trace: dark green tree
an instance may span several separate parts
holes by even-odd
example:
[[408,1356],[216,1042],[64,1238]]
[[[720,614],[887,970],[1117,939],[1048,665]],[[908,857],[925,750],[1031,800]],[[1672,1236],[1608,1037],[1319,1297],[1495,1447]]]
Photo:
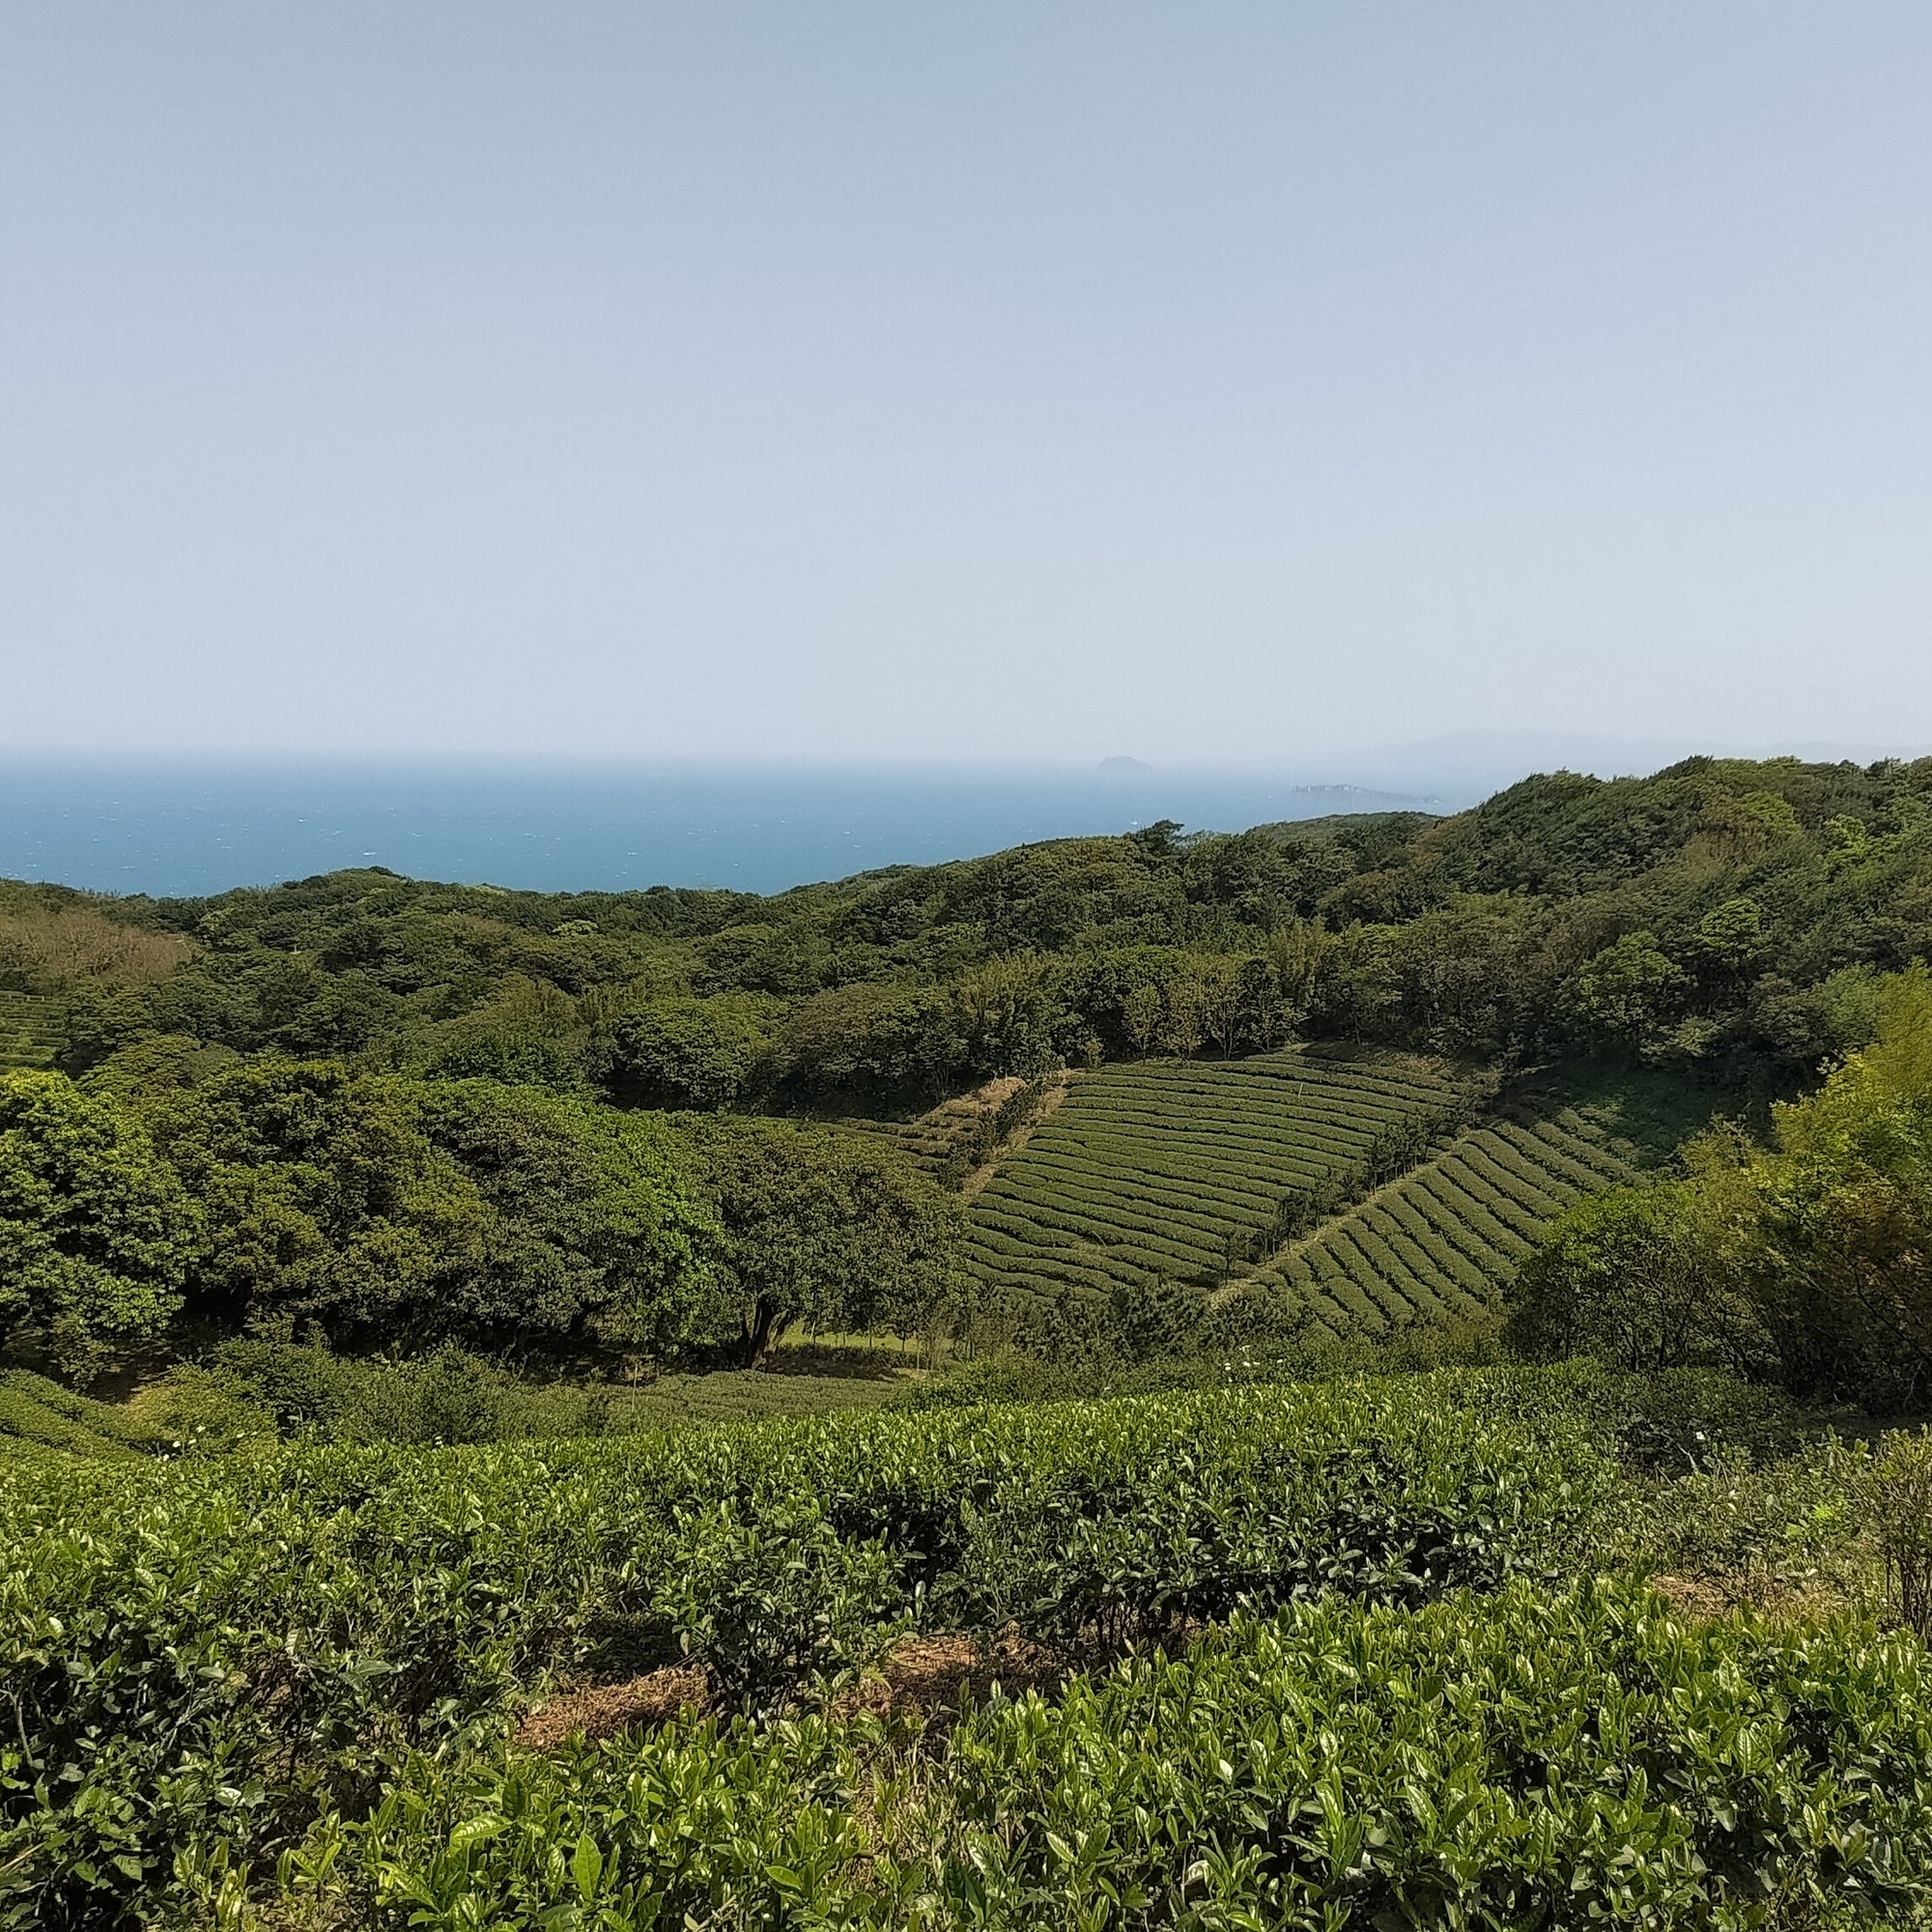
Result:
[[611,1080],[614,1093],[634,1104],[710,1110],[733,1106],[773,1084],[781,1061],[774,1029],[782,1009],[776,1000],[726,995],[712,998],[662,997],[621,1017],[614,1030]]
[[182,1292],[202,1247],[202,1218],[136,1119],[108,1095],[85,1094],[61,1074],[17,1072],[0,1076],[0,1341],[45,1355],[67,1373],[83,1376],[99,1369],[113,1353],[158,1338],[181,1304]]
[[196,1287],[200,1311],[230,1325],[270,1332],[316,1327],[336,1344],[423,1346],[451,1336],[490,1344],[579,1347],[606,1341],[652,1350],[673,1348],[703,1326],[720,1280],[721,1232],[677,1174],[677,1142],[655,1121],[627,1118],[537,1089],[478,1081],[422,1083],[354,1072],[337,1063],[257,1062],[148,1103],[156,1139],[204,1209],[213,1234]]
[[726,1234],[725,1259],[737,1291],[735,1340],[747,1364],[758,1363],[786,1325],[803,1319],[820,1330],[915,1327],[949,1295],[963,1221],[962,1204],[928,1181],[898,1155],[844,1133],[771,1121],[725,1117],[692,1125],[700,1172]]

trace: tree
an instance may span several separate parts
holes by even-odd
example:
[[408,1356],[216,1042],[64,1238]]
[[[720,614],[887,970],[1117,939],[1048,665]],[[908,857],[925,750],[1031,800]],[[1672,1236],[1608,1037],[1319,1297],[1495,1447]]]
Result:
[[1315,1006],[1317,989],[1328,945],[1328,932],[1319,920],[1306,921],[1295,919],[1278,924],[1268,933],[1266,954],[1287,1013],[1289,1030],[1300,1025]]
[[1763,1369],[1767,1358],[1764,1333],[1749,1308],[1728,1293],[1696,1189],[1685,1182],[1622,1188],[1579,1201],[1555,1223],[1541,1248],[1525,1262],[1509,1292],[1511,1340],[1520,1348],[1544,1355],[1593,1354],[1626,1371],[1641,1373],[1690,1366]]
[[748,1366],[761,1361],[778,1332],[803,1318],[820,1329],[916,1328],[950,1290],[953,1260],[963,1227],[963,1208],[892,1152],[867,1145],[856,1136],[772,1121],[724,1118],[691,1124],[700,1172],[725,1232],[725,1261],[738,1290],[736,1342]]
[[1391,953],[1395,927],[1351,922],[1326,936],[1319,950],[1320,972],[1314,982],[1314,1006],[1310,1017],[1322,1031],[1358,1040],[1378,1037],[1398,997]]
[[590,1037],[577,1002],[554,984],[520,974],[510,974],[487,1003],[436,1028],[424,1042],[423,1070],[444,1079],[485,1078],[500,1082],[548,1087],[566,1094],[588,1092]]
[[1163,986],[1164,1000],[1159,1044],[1164,1051],[1184,1058],[1198,1051],[1204,1038],[1204,1020],[1201,985],[1187,961],[1180,968],[1167,974]]
[[426,1086],[415,1094],[416,1117],[432,1148],[451,1158],[484,1204],[475,1257],[455,1282],[451,1310],[469,1336],[488,1340],[585,1340],[664,1355],[705,1334],[726,1281],[723,1229],[682,1173],[683,1147],[660,1119],[614,1111],[531,1090],[473,1081]]
[[952,1002],[940,988],[860,982],[821,991],[801,1002],[787,1017],[782,1036],[788,1080],[808,1093],[857,1092],[878,1094],[915,1091],[933,1095],[943,1093],[966,1058],[967,1048],[958,1032]]
[[1784,1380],[1798,1392],[1845,1394],[1895,1403],[1916,1403],[1932,1383],[1932,978],[1921,965],[1879,985],[1877,1037],[1863,1051],[1848,1056],[1814,1094],[1774,1108],[1774,1149],[1724,1156],[1722,1148],[1702,1163],[1701,1185],[1722,1210],[1733,1263],[1779,1350]]
[[1812,1095],[1775,1107],[1773,1146],[1753,1148],[1736,1128],[1715,1131],[1685,1150],[1689,1178],[1680,1183],[1608,1194],[1573,1208],[1522,1269],[1512,1294],[1517,1339],[1545,1350],[1593,1350],[1634,1369],[1718,1361],[1778,1379],[1795,1394],[1899,1406],[1919,1402],[1932,1384],[1932,977],[1921,967],[1876,983],[1877,1037],[1847,1059]]
[[196,1282],[200,1311],[229,1324],[261,1330],[314,1325],[338,1344],[424,1346],[452,1337],[503,1346],[674,1348],[706,1327],[723,1277],[723,1232],[678,1174],[679,1144],[661,1125],[534,1089],[479,1081],[423,1083],[354,1072],[337,1063],[259,1062],[149,1103],[155,1137],[204,1208],[214,1235]]
[[1561,993],[1571,1020],[1585,1039],[1596,1043],[1641,1047],[1655,1041],[1690,980],[1661,950],[1653,933],[1642,930],[1629,932],[1597,953],[1567,980]]
[[1199,961],[1195,977],[1197,1009],[1205,1032],[1219,1047],[1224,1058],[1232,1058],[1240,1035],[1244,1001],[1239,962],[1231,958],[1209,955]]
[[1426,912],[1396,930],[1391,959],[1399,993],[1402,1030],[1413,1043],[1439,1052],[1502,1056],[1520,1046],[1546,1009],[1554,976],[1544,964],[1548,918],[1541,906],[1512,895],[1463,895],[1439,908]]
[[1120,1009],[1122,1027],[1137,1055],[1146,1057],[1157,1037],[1162,1017],[1163,1000],[1160,985],[1151,979],[1132,985],[1121,998]]
[[1064,1015],[1065,968],[1060,960],[1029,954],[993,957],[958,976],[948,987],[965,1068],[984,1078],[1014,1074],[1034,1078],[1056,1065],[1055,1032]]
[[181,1304],[184,1285],[200,1250],[201,1216],[134,1118],[110,1096],[86,1094],[60,1074],[20,1072],[0,1076],[0,1339],[43,1351],[69,1374],[96,1372],[113,1352],[158,1338]]
[[1702,919],[1683,949],[1688,961],[1702,975],[1721,982],[1738,980],[1762,953],[1769,938],[1764,929],[1763,909],[1755,899],[1738,896],[1719,904]]
[[337,1062],[250,1062],[196,1088],[157,1095],[144,1109],[154,1139],[206,1212],[213,1239],[196,1282],[198,1310],[223,1323],[257,1327],[318,1324],[336,1342],[423,1341],[446,1330],[461,1300],[460,1278],[481,1256],[481,1202],[453,1160],[431,1147],[414,1119],[407,1081],[355,1073]]
[[1721,793],[1712,799],[1702,814],[1703,839],[1723,862],[1732,866],[1745,865],[1776,846],[1802,837],[1802,827],[1789,802],[1775,793],[1759,789],[1741,793]]
[[764,997],[728,995],[705,999],[669,997],[656,999],[619,1020],[614,1032],[611,1083],[621,1097],[643,1104],[714,1110],[731,1106],[772,1080],[777,1070],[778,1052],[774,1030],[780,1003]]

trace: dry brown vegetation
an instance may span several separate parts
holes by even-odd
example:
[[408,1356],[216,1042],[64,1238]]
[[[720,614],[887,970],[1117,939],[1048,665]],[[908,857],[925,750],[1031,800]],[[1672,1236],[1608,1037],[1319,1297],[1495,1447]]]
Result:
[[687,1707],[701,1713],[711,1708],[712,1700],[705,1672],[696,1664],[666,1666],[620,1683],[585,1685],[557,1694],[532,1709],[517,1731],[517,1744],[526,1750],[554,1751],[577,1735],[592,1743],[633,1726],[656,1726],[669,1721]]
[[14,976],[40,985],[96,979],[129,985],[147,985],[164,978],[187,960],[193,948],[185,936],[152,931],[112,920],[98,912],[76,907],[57,910],[34,909],[0,911],[0,977]]
[[[1065,1658],[1009,1631],[985,1643],[965,1635],[909,1635],[900,1639],[854,1685],[832,1701],[831,1714],[848,1718],[864,1712],[879,1717],[916,1718],[939,1733],[965,1709],[984,1701],[998,1688],[1009,1693],[1055,1688],[1067,1672]],[[694,1662],[663,1666],[620,1682],[582,1684],[554,1695],[528,1713],[516,1733],[519,1747],[539,1752],[555,1751],[576,1737],[591,1744],[631,1728],[654,1728],[669,1723],[687,1710],[701,1717],[721,1709],[704,1670]]]

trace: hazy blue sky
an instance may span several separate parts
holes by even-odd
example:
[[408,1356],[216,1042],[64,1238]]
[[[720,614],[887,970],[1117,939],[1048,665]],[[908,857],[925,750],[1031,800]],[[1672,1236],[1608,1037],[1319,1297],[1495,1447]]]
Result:
[[1932,742],[1932,5],[1895,4],[954,5],[137,5],[61,0],[0,13],[0,744],[1256,759],[1479,725],[1769,741]]

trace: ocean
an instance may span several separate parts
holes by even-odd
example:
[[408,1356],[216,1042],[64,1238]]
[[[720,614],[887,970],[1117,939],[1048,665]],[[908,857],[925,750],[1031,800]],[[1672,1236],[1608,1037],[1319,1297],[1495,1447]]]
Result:
[[1280,772],[1169,771],[1122,763],[1084,769],[681,765],[45,757],[0,753],[0,876],[55,882],[117,895],[198,895],[375,865],[413,877],[544,890],[624,890],[662,884],[769,892],[881,867],[947,861],[1055,837],[1119,833],[1167,817],[1193,829],[1224,830],[1338,811],[1456,807],[1467,801],[1414,797],[1347,784],[1307,784]]

